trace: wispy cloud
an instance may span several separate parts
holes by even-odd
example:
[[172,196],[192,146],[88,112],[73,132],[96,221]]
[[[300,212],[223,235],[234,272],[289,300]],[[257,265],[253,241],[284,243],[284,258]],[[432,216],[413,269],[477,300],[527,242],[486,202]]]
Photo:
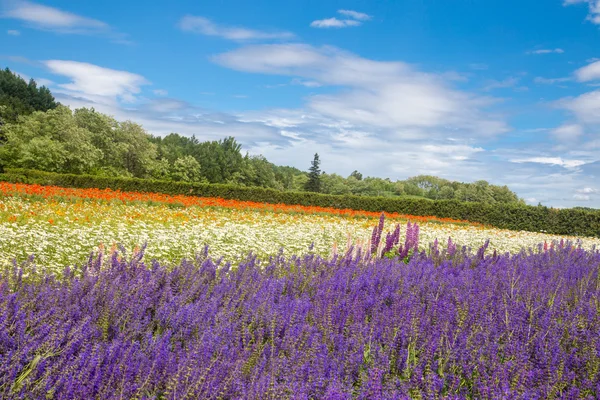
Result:
[[591,196],[583,194],[574,194],[573,197],[574,200],[583,201],[589,201],[591,200]]
[[157,90],[153,90],[153,93],[158,96],[166,96],[168,95],[168,91],[163,89],[155,89]]
[[20,31],[16,30],[8,30],[7,33],[8,35],[15,36],[19,36],[21,34]]
[[572,141],[578,138],[583,135],[584,131],[583,127],[578,124],[564,124],[550,131],[551,134],[560,141],[566,142],[567,141]]
[[540,84],[552,84],[568,82],[573,80],[573,78],[571,77],[554,78],[550,78],[536,77],[534,80],[535,83]]
[[563,54],[564,52],[564,50],[560,48],[557,48],[553,49],[541,49],[529,51],[528,50],[527,54],[553,54],[551,53],[559,54]]
[[368,15],[368,14],[351,10],[340,9],[338,12],[339,14],[352,18],[356,20],[364,21],[372,19],[372,16]]
[[105,22],[95,19],[86,17],[52,7],[24,0],[16,0],[2,2],[2,11],[0,15],[4,18],[15,19],[23,22],[28,26],[32,28],[43,30],[69,34],[102,35],[120,43],[131,43],[124,34],[118,32]]
[[564,0],[563,5],[567,6],[575,4],[587,4],[589,9],[589,14],[588,12],[587,20],[588,20],[595,24],[600,24],[600,0]]
[[58,91],[63,91],[70,95],[82,97],[93,101],[102,103],[104,102],[113,103],[119,100],[130,102],[136,101],[135,95],[141,92],[141,86],[150,84],[143,76],[125,71],[110,69],[87,63],[65,60],[48,60],[43,62],[50,71],[54,74],[63,76],[69,78],[71,82],[58,85]]
[[316,20],[311,22],[310,26],[316,28],[340,28],[356,26],[360,26],[362,22],[355,20],[348,20],[350,19],[341,20],[333,17],[328,19]]
[[497,80],[489,80],[486,85],[481,89],[484,91],[491,91],[497,89],[514,88],[519,83],[520,79],[519,77],[509,77],[501,81]]
[[264,40],[273,39],[290,39],[295,36],[293,33],[284,31],[272,32],[263,31],[239,27],[220,25],[215,23],[209,19],[201,16],[186,15],[179,21],[178,25],[181,30],[188,32],[197,33],[209,36],[215,36],[224,38],[229,40],[240,41]]
[[578,193],[585,194],[591,194],[598,193],[598,190],[590,187],[587,187],[577,190]]
[[570,160],[564,159],[560,157],[530,157],[532,158],[516,159],[509,160],[514,163],[535,163],[553,165],[559,166],[570,169],[571,168],[575,168],[586,164],[586,162],[582,160]]
[[347,18],[345,19],[339,19],[335,17],[325,19],[317,20],[311,22],[310,26],[316,28],[339,28],[359,26],[362,25],[362,22],[370,20],[372,17],[365,13],[349,10],[341,9],[337,12]]

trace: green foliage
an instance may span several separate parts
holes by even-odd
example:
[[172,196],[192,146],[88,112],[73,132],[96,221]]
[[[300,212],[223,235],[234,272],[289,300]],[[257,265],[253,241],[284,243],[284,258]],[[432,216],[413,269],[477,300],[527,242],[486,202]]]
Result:
[[170,176],[172,180],[176,181],[187,182],[201,182],[201,167],[197,160],[191,156],[187,155],[176,159],[173,165]]
[[102,157],[102,153],[92,143],[87,130],[78,126],[71,112],[67,107],[60,106],[55,109],[45,112],[37,111],[25,117],[21,116],[18,124],[7,124],[4,128],[6,142],[0,149],[0,160],[6,167],[29,168],[39,168],[47,171],[67,173],[86,173],[91,171]]
[[314,192],[318,193],[321,192],[321,178],[320,161],[318,153],[315,153],[314,158],[309,169],[308,180],[305,185],[305,190],[310,192]]
[[356,170],[354,170],[350,175],[350,177],[352,177],[359,181],[362,180],[363,176],[361,173]]
[[17,121],[19,116],[30,114],[35,111],[46,111],[57,107],[58,104],[48,89],[43,86],[38,88],[36,82],[32,79],[28,83],[22,78],[6,68],[0,71],[0,124],[13,123]]
[[237,185],[207,184],[95,176],[89,175],[61,174],[21,169],[6,169],[5,173],[0,175],[0,179],[7,181],[84,188],[110,188],[116,190],[190,195],[261,202],[275,204],[279,203],[309,206],[318,206],[379,212],[384,211],[419,216],[432,216],[472,221],[506,229],[538,232],[543,231],[553,234],[600,237],[600,211],[592,211],[572,209],[556,209],[518,204],[463,202],[455,200],[441,200],[433,201],[421,198],[410,198],[376,197],[349,195],[331,195],[309,192],[283,191],[268,188],[244,187]]

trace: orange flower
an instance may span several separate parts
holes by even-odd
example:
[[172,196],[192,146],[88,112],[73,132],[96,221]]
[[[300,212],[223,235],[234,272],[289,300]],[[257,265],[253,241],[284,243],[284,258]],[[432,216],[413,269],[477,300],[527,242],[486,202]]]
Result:
[[[179,195],[170,195],[158,193],[123,192],[119,190],[90,188],[86,189],[67,188],[52,186],[33,185],[16,183],[0,182],[0,194],[9,195],[34,195],[49,199],[89,199],[103,201],[120,201],[124,203],[137,202],[152,202],[166,204],[179,204],[185,207],[193,206],[226,208],[240,210],[261,210],[279,213],[326,214],[338,216],[379,218],[381,212],[375,212],[327,207],[261,203],[257,202]],[[386,218],[397,219],[405,219],[417,222],[428,222],[461,223],[476,226],[483,226],[479,223],[429,216],[417,216],[385,212]],[[78,209],[84,206],[76,205]]]

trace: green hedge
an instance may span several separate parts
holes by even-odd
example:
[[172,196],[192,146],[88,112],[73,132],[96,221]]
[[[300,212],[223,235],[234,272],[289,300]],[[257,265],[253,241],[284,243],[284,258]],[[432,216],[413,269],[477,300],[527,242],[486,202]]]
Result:
[[558,209],[536,206],[476,203],[451,200],[432,201],[427,199],[370,197],[350,195],[331,195],[303,192],[285,192],[266,188],[213,184],[197,184],[129,178],[118,178],[87,175],[61,174],[19,169],[6,169],[0,176],[2,181],[81,188],[110,188],[115,190],[189,195],[259,202],[275,204],[279,203],[297,205],[328,207],[379,212],[383,211],[422,216],[432,216],[471,221],[506,229],[579,236],[600,237],[600,211],[593,211],[570,209]]

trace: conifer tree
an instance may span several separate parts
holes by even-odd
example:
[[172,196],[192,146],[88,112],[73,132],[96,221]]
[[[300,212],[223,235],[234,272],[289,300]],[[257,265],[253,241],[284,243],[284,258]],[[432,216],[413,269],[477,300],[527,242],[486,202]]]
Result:
[[312,192],[318,192],[317,193],[321,191],[321,178],[320,161],[318,153],[315,153],[314,158],[309,169],[308,178],[309,178],[305,186],[305,190]]

